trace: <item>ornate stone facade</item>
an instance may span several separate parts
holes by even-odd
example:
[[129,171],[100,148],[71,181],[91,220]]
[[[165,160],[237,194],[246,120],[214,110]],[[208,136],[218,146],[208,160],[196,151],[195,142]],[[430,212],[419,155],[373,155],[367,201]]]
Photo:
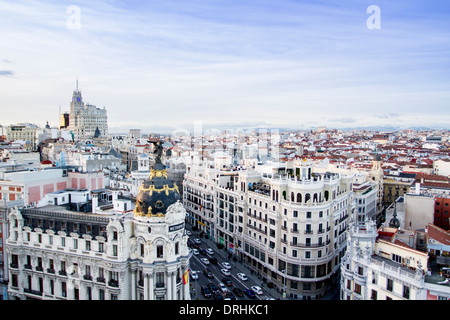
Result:
[[6,245],[6,250],[9,262],[9,278],[8,291],[10,299],[104,300],[190,300],[188,276],[190,253],[187,244],[188,237],[185,233],[185,220],[186,212],[179,200],[179,195],[172,182],[162,175],[156,174],[148,178],[149,185],[154,185],[152,179],[164,179],[155,184],[171,185],[171,191],[157,187],[154,193],[146,197],[146,206],[156,205],[157,201],[163,202],[163,208],[156,208],[153,215],[141,214],[138,202],[135,210],[124,213],[115,211],[99,214],[73,212],[58,206],[48,206],[37,209],[12,209],[9,214],[9,234]]

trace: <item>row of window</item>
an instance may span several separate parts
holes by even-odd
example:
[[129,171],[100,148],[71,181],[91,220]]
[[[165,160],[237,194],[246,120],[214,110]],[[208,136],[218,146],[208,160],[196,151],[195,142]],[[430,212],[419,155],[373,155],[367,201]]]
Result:
[[[45,293],[53,296],[58,295],[67,299],[68,295],[67,281],[61,281],[59,288],[59,293],[56,292],[55,279],[48,279],[48,292]],[[26,276],[27,281],[27,285],[23,292],[42,296],[44,292],[44,285],[43,283],[44,279],[42,277],[38,277],[37,288],[33,288],[33,283],[31,274]],[[11,282],[11,286],[18,289],[18,275],[12,273]],[[93,300],[92,287],[86,285],[86,300]],[[78,287],[73,287],[73,300],[80,300],[80,292]],[[105,300],[106,298],[105,289],[99,288],[98,291],[98,300]],[[118,294],[110,293],[109,298],[111,300],[118,300]]]

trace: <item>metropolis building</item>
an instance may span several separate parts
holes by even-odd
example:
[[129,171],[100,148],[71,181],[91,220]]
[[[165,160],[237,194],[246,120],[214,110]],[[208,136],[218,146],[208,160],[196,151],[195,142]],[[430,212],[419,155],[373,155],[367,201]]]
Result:
[[167,171],[159,159],[151,170],[148,178],[142,183],[134,203],[129,199],[122,199],[114,194],[112,204],[100,205],[103,194],[116,191],[107,189],[92,190],[90,194],[94,213],[85,213],[67,210],[63,205],[48,205],[38,208],[12,209],[9,214],[9,235],[6,242],[6,251],[9,270],[8,299],[92,300],[190,300],[188,269],[191,254],[187,245],[188,237],[185,233],[185,220],[186,212],[181,204],[177,185],[167,178]]

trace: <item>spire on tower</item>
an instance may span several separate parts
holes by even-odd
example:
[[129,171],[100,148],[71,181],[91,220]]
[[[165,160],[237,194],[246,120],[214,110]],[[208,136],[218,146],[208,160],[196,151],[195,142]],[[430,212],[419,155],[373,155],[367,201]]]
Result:
[[80,91],[78,89],[78,78],[77,76],[76,85],[76,91]]

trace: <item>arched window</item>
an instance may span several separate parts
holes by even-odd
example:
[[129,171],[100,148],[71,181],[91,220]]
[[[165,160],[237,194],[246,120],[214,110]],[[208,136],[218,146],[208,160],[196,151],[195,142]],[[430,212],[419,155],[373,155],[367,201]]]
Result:
[[305,196],[305,203],[306,203],[310,200],[310,196],[311,197],[309,193],[308,192]]
[[329,199],[329,192],[327,189],[324,193],[325,201],[328,201]]
[[318,202],[318,198],[317,193],[314,193],[313,198],[313,203],[317,203]]
[[297,193],[297,203],[301,203],[302,201],[302,197],[301,193]]
[[288,200],[286,198],[287,196],[286,191],[283,191],[283,199],[286,200]]
[[294,202],[295,201],[294,197],[294,193],[292,191],[291,194],[291,202]]

